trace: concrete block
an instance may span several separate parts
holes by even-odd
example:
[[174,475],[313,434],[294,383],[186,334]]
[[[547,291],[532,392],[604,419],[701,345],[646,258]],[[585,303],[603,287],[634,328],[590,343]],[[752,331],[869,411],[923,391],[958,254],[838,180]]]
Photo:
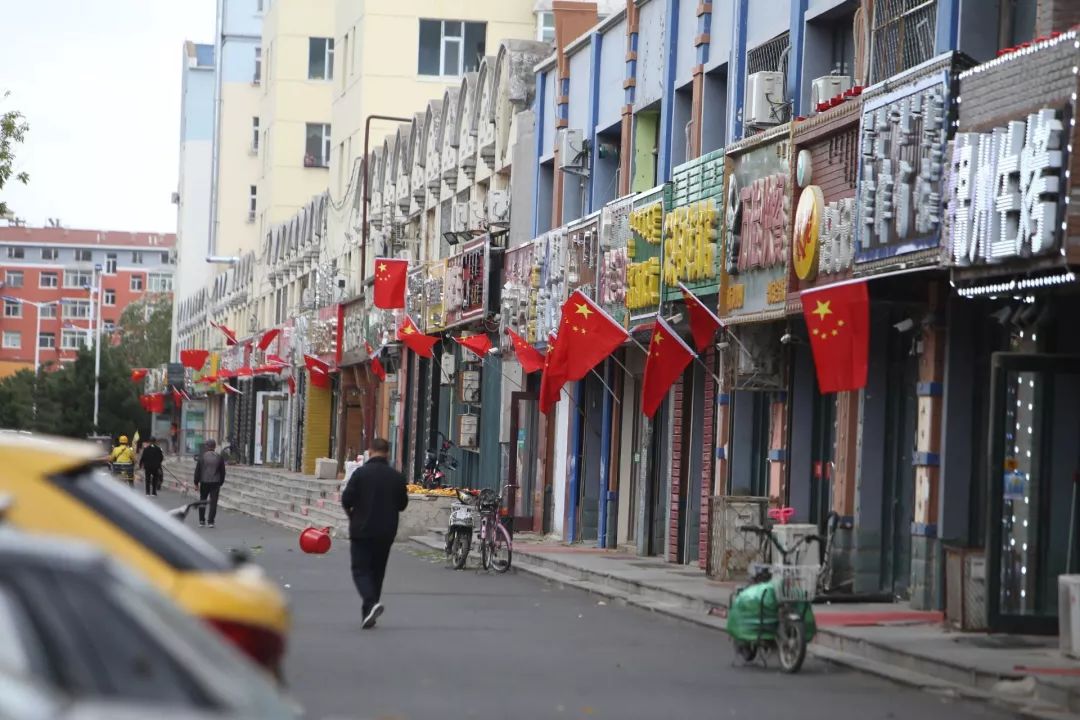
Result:
[[315,462],[315,476],[319,479],[336,479],[337,475],[337,461],[331,458],[318,458]]

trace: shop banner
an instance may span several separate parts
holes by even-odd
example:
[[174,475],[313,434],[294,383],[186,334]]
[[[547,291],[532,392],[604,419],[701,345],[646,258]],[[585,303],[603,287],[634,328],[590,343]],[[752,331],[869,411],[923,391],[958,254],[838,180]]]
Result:
[[597,256],[599,244],[600,220],[600,212],[596,212],[568,226],[567,231],[567,251],[566,284],[568,294],[578,289],[591,298],[595,298],[597,283]]
[[501,296],[499,345],[505,353],[513,350],[512,340],[506,331],[511,330],[530,343],[530,337],[535,337],[536,315],[536,300],[539,283],[539,270],[534,264],[534,252],[532,241],[505,251]]
[[342,305],[341,362],[342,367],[359,364],[366,358],[365,316],[363,304],[358,298]]
[[537,298],[537,344],[546,343],[547,338],[558,329],[562,305],[568,295],[566,279],[567,236],[565,228],[559,228],[542,235],[536,249],[536,257],[542,265],[540,276],[540,286]]
[[488,278],[490,264],[488,235],[463,245],[460,252],[447,258],[444,284],[445,328],[461,326],[484,318],[487,312]]
[[627,249],[628,262],[627,271],[627,306],[631,321],[648,320],[656,316],[661,299],[664,218],[666,210],[670,206],[671,188],[669,183],[639,194],[634,200],[629,220],[631,234]]
[[[422,264],[410,269],[406,279],[407,291],[405,313],[414,318],[422,327],[427,325],[426,301],[428,280],[428,264]],[[441,310],[442,278],[440,274],[438,283],[439,323],[442,323]],[[385,316],[393,316],[393,310],[383,310],[370,306],[369,312],[379,313]],[[391,333],[396,332],[396,323],[391,322],[390,327]]]
[[627,294],[628,244],[630,237],[630,216],[633,206],[633,196],[627,196],[607,204],[601,211],[598,282],[597,300],[601,307],[614,319],[625,327],[628,326]]
[[699,296],[715,295],[719,291],[720,273],[720,247],[719,243],[721,216],[724,205],[724,150],[712,152],[675,168],[673,172],[671,210],[664,218],[663,269],[664,301],[681,301],[682,294],[678,286],[681,282]]
[[[426,263],[422,272],[422,292],[418,294],[419,300],[415,301],[420,305],[420,314],[414,316],[410,310],[407,314],[413,318],[422,332],[431,334],[440,332],[446,328],[445,296],[445,285],[447,270],[447,259],[440,259]],[[407,306],[411,306],[413,302],[411,298],[407,302]]]

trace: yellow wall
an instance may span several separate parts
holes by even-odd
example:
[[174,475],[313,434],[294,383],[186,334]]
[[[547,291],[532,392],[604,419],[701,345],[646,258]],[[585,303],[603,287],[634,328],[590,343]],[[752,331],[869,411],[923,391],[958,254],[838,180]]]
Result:
[[317,388],[309,383],[306,392],[302,462],[301,473],[314,474],[316,459],[328,456],[332,421],[331,415],[332,401],[332,394],[330,389]]
[[219,169],[216,247],[218,255],[235,256],[258,247],[257,223],[248,221],[249,187],[257,183],[259,175],[258,157],[251,152],[252,118],[259,115],[260,87],[247,82],[221,84],[221,138],[219,153]]

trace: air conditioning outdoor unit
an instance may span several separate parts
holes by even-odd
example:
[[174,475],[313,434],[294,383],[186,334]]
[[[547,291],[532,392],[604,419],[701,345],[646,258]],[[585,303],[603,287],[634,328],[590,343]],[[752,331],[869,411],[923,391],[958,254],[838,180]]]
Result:
[[785,73],[776,71],[760,71],[749,76],[747,81],[746,96],[744,108],[744,124],[762,126],[779,124],[783,117],[785,98]]
[[852,87],[852,80],[850,76],[834,75],[828,75],[812,80],[810,108],[816,108],[819,103],[827,101],[834,97],[843,93]]
[[582,129],[567,129],[561,131],[559,138],[559,168],[581,169],[586,166],[587,159],[585,153],[584,135]]
[[465,231],[470,229],[470,205],[467,201],[454,204],[454,231]]
[[487,209],[486,216],[489,223],[508,223],[510,220],[510,201],[509,194],[505,191],[497,190],[493,190],[489,192],[487,199]]

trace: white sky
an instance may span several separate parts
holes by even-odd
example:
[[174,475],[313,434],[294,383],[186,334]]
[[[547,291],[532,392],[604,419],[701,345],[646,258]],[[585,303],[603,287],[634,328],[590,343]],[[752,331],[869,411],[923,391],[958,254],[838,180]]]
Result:
[[215,0],[14,0],[4,3],[0,47],[0,94],[7,89],[12,94],[0,103],[0,110],[18,109],[31,125],[25,144],[16,147],[16,170],[31,173],[28,187],[9,182],[0,195],[30,226],[43,226],[48,218],[57,216],[65,227],[110,230],[174,232],[177,212],[169,197],[176,189],[178,171],[182,45],[185,39],[212,44],[215,30]]

